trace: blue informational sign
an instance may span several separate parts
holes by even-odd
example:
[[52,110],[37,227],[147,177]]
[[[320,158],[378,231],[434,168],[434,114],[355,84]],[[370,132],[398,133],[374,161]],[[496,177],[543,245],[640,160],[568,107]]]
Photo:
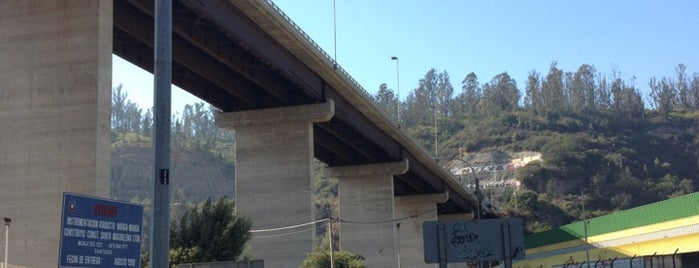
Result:
[[106,268],[117,267],[140,267],[140,256],[143,214],[143,206],[135,204],[68,193],[64,193],[62,211],[61,235],[59,259],[59,268],[96,267]]

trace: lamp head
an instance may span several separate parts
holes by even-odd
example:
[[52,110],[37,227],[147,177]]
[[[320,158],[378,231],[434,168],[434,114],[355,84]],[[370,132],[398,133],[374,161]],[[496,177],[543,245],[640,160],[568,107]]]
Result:
[[393,57],[392,55],[391,60],[398,60],[398,57],[394,56]]
[[11,218],[9,218],[5,217],[4,219],[5,225],[9,225],[11,222],[12,221]]

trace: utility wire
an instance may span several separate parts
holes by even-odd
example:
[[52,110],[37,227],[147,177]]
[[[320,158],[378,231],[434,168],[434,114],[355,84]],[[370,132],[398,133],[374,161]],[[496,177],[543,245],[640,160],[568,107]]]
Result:
[[305,223],[298,224],[294,225],[281,227],[265,229],[250,230],[250,233],[271,232],[291,229],[293,229],[305,226],[310,225],[316,224],[321,222],[330,221],[330,218],[325,218],[323,219],[317,220]]
[[437,210],[436,207],[435,209],[431,209],[423,211],[419,213],[401,218],[389,220],[373,221],[356,221],[340,219],[338,220],[343,223],[358,224],[373,224],[382,223],[397,222],[408,219],[417,218],[423,215]]
[[309,227],[301,230],[290,232],[274,235],[269,235],[263,236],[253,235],[253,239],[257,239],[272,238],[286,236],[304,232],[309,231],[315,228],[316,227]]
[[326,218],[308,222],[299,224],[281,227],[262,229],[250,230],[249,232],[253,234],[255,238],[269,238],[285,236],[307,231],[311,230],[315,228],[315,226],[295,231],[280,234],[263,236],[254,235],[255,233],[259,233],[280,231],[294,229],[302,227],[316,224],[321,223],[325,224],[334,222],[336,220],[341,223],[356,224],[372,224],[385,223],[398,222],[409,219],[417,218],[425,214],[436,211],[437,207],[433,209],[429,209],[412,215],[396,219],[376,221],[361,221],[345,220],[341,218],[333,219],[335,218]]

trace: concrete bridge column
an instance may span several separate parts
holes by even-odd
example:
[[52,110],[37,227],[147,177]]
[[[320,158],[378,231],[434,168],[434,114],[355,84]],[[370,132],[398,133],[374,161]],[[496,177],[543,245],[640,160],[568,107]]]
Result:
[[395,197],[395,203],[396,231],[398,243],[397,250],[400,256],[400,262],[402,267],[437,267],[437,264],[426,264],[424,260],[423,225],[423,221],[436,221],[438,217],[437,210],[437,204],[446,202],[448,199],[448,193],[441,193],[437,194],[432,194],[401,196]]
[[110,185],[110,139],[112,28],[112,2],[88,0],[61,1],[27,0],[23,1],[0,1],[0,217],[12,218],[8,251],[10,264],[20,267],[55,267],[58,260],[61,206],[63,191],[108,197]]
[[400,162],[338,167],[329,168],[329,176],[339,179],[339,197],[341,225],[340,230],[340,249],[359,254],[365,257],[366,267],[396,267],[397,258],[394,246],[396,242],[394,238],[394,199],[393,176],[407,172],[408,168],[408,160]]
[[[253,229],[269,229],[305,223],[314,220],[314,208],[311,185],[311,178],[313,155],[313,123],[331,120],[334,114],[334,102],[319,104],[216,114],[215,119],[217,126],[236,130],[236,168],[235,175],[236,209],[238,215],[250,217],[253,222]],[[264,259],[265,267],[298,267],[306,256],[313,248],[313,230],[309,230],[298,233],[270,238],[252,238],[253,256]]]

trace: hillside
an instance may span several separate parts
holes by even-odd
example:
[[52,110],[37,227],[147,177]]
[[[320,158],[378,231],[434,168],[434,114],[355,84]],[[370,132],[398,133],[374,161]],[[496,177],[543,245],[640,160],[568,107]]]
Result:
[[[448,73],[430,69],[402,102],[384,83],[372,98],[388,117],[399,123],[404,131],[431,152],[441,165],[455,174],[466,189],[482,194],[483,205],[491,206],[501,216],[519,216],[525,218],[527,231],[534,232],[575,221],[642,205],[693,192],[699,182],[699,73],[688,74],[683,63],[676,66],[677,77],[652,78],[648,83],[649,93],[645,102],[636,80],[624,81],[615,73],[610,75],[598,73],[593,65],[583,64],[575,71],[563,71],[553,62],[545,75],[532,70],[523,88],[504,71],[483,84],[472,71],[462,80],[460,93],[455,92]],[[171,127],[173,148],[173,191],[178,198],[189,198],[194,203],[210,197],[233,195],[234,135],[214,126],[212,114],[215,108],[199,103],[186,106],[181,114],[174,115]],[[143,198],[151,172],[148,146],[152,127],[152,114],[137,107],[119,86],[112,93],[113,162],[112,169],[113,186],[112,194],[120,199]],[[337,192],[336,184],[316,175],[318,215],[331,215]]]
[[[202,103],[197,103],[192,105],[186,105],[181,112],[174,115],[171,122],[171,137],[170,190],[173,202],[189,202],[198,203],[208,198],[217,199],[224,197],[232,198],[234,194],[235,157],[234,152],[235,140],[232,132],[217,128],[213,121],[213,108]],[[119,86],[112,90],[111,177],[111,197],[121,200],[141,202],[145,199],[150,199],[152,194],[153,161],[151,136],[153,127],[153,117],[151,109],[144,111],[128,99],[128,94]]]
[[[183,194],[192,202],[198,203],[210,197],[215,200],[224,197],[234,197],[234,165],[206,151],[198,150],[188,150],[181,148],[174,148],[172,152],[171,165],[171,191]],[[153,194],[147,191],[152,188],[153,166],[152,148],[135,144],[129,144],[113,149],[111,158],[112,164],[111,174],[112,178],[111,197],[121,200],[133,200],[136,196],[140,199],[149,198]]]
[[[440,141],[438,148],[440,163],[462,179],[466,188],[475,191],[474,178],[478,176],[486,205],[492,205],[500,215],[520,216],[526,218],[528,231],[543,230],[583,218],[597,216],[658,201],[692,192],[699,183],[699,112],[685,111],[672,112],[666,119],[649,110],[645,116],[627,124],[618,124],[608,115],[598,114],[594,116],[568,115],[548,118],[521,111],[503,115],[497,118],[457,122],[438,122],[437,127],[445,129],[438,132]],[[418,126],[408,129],[426,148],[434,148],[433,127]]]

